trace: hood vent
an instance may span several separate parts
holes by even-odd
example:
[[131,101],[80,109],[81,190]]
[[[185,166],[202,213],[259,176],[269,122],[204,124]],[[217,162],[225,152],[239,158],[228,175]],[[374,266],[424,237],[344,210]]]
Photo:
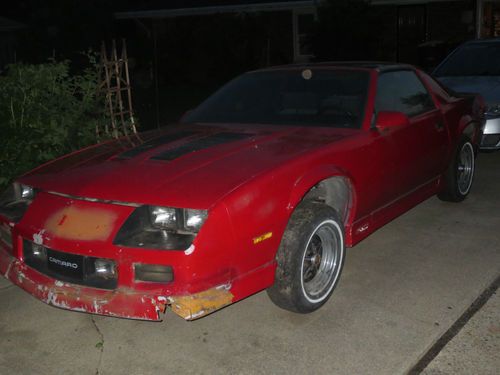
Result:
[[135,157],[154,148],[192,136],[198,133],[195,132],[186,131],[182,131],[182,132],[166,134],[148,141],[138,146],[128,150],[119,155],[118,157],[127,159]]
[[219,145],[233,142],[249,138],[254,136],[254,134],[236,133],[219,133],[203,138],[194,140],[178,147],[166,151],[152,157],[151,159],[158,160],[173,160],[184,155]]

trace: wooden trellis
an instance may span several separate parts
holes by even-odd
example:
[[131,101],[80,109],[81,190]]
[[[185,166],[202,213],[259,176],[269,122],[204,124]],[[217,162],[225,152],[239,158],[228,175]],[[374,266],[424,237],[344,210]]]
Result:
[[132,103],[130,80],[126,44],[125,40],[122,38],[121,55],[119,59],[115,40],[112,40],[111,53],[108,59],[108,52],[104,41],[102,42],[100,60],[100,83],[99,87],[101,94],[105,96],[105,109],[109,117],[109,122],[104,123],[104,129],[96,128],[98,139],[102,137],[103,130],[107,136],[118,138],[122,136],[128,137],[133,143],[140,140],[136,127]]

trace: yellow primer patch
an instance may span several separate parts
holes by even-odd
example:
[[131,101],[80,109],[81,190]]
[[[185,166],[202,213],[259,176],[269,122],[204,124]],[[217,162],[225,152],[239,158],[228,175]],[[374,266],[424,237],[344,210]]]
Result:
[[60,238],[64,239],[93,241],[94,240],[106,240],[110,235],[116,220],[116,215],[112,212],[100,209],[85,209],[69,206],[58,211],[49,217],[45,223],[44,227],[47,231]]
[[255,245],[266,240],[271,238],[273,234],[272,232],[268,232],[260,236],[253,238],[253,244]]
[[219,287],[220,288],[212,288],[202,292],[185,296],[169,297],[171,310],[186,320],[191,320],[199,318],[217,310],[230,304],[231,304],[234,296],[228,289]]

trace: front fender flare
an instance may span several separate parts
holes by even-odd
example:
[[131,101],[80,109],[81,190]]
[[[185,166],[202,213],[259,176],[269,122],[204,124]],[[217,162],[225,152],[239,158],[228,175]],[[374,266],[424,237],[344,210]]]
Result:
[[353,180],[349,173],[335,166],[324,165],[308,171],[305,175],[298,178],[294,183],[288,202],[287,208],[291,213],[300,203],[310,190],[321,182],[336,177],[342,178],[346,184],[349,191],[348,213],[340,212],[338,213],[343,217],[345,225],[352,222],[353,212],[356,205],[356,195]]

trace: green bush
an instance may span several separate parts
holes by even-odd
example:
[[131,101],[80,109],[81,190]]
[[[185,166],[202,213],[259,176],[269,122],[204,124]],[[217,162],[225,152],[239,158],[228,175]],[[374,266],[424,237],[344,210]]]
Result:
[[95,62],[80,74],[71,74],[69,61],[58,62],[50,60],[48,63],[35,65],[15,64],[8,66],[6,74],[0,77],[0,188],[8,183],[13,178],[29,170],[34,167],[61,155],[96,142],[95,130],[97,122],[102,120],[101,115],[96,115],[104,107],[97,95],[98,75]]

